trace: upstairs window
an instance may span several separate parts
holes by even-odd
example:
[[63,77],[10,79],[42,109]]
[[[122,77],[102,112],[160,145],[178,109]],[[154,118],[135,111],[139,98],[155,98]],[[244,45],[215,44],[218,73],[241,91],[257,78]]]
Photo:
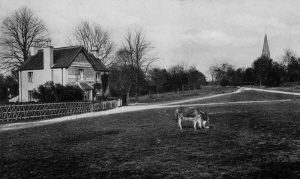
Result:
[[79,80],[83,80],[84,78],[84,70],[83,69],[79,69]]
[[32,82],[33,78],[33,72],[28,72],[28,82]]
[[96,73],[96,81],[100,81],[101,75],[100,73]]

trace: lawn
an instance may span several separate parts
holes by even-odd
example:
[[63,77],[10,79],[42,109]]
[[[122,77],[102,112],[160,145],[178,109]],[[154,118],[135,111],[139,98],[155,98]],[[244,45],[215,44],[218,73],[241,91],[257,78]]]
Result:
[[292,95],[288,94],[272,93],[267,92],[255,91],[249,90],[251,91],[244,91],[240,93],[236,93],[224,96],[217,97],[208,99],[202,99],[195,101],[184,103],[181,104],[201,104],[208,103],[227,102],[246,101],[256,101],[273,100],[277,100],[288,99],[295,100],[300,99],[300,96]]
[[[232,92],[238,90],[238,88],[236,87],[231,86],[227,87],[216,86],[215,85],[213,89],[211,86],[202,86],[202,88],[201,89],[185,91],[174,92],[170,92],[157,94],[152,94],[149,98],[149,95],[140,96],[139,99],[139,103],[154,103],[161,102],[178,100],[189,99],[195,97],[200,97],[212,95],[217,94],[227,93]],[[130,98],[130,102],[133,103],[134,103],[135,98]]]
[[173,109],[150,110],[83,119],[28,129],[0,133],[1,160],[0,167],[0,178],[145,178],[269,178],[300,178],[300,124],[299,117],[300,101],[294,101],[290,102],[278,102],[270,104],[252,104],[217,106],[210,106],[202,107],[211,114],[210,129],[204,129],[194,132],[191,123],[183,123],[184,131],[180,132],[178,127],[173,119]]

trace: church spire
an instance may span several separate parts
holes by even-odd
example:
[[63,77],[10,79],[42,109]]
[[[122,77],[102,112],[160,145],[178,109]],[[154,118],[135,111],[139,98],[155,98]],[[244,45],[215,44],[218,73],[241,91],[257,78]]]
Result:
[[262,56],[264,56],[268,58],[270,58],[270,53],[268,43],[267,36],[265,33],[263,48],[262,52]]

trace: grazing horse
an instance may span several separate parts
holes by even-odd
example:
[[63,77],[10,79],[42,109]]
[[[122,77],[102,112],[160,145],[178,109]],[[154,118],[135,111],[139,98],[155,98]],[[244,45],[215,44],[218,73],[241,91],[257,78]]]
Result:
[[203,111],[198,108],[190,107],[180,107],[175,110],[175,120],[177,120],[177,121],[181,131],[182,129],[181,122],[184,121],[193,121],[194,125],[194,129],[197,130],[197,122],[200,128],[204,127],[205,128],[210,128],[207,126],[209,121],[209,117],[207,113]]

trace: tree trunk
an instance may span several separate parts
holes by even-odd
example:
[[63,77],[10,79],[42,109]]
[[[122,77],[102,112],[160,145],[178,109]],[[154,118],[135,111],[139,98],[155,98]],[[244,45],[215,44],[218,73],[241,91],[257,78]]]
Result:
[[129,97],[129,91],[127,91],[126,98],[126,105],[130,104],[129,103],[129,99],[130,95]]

